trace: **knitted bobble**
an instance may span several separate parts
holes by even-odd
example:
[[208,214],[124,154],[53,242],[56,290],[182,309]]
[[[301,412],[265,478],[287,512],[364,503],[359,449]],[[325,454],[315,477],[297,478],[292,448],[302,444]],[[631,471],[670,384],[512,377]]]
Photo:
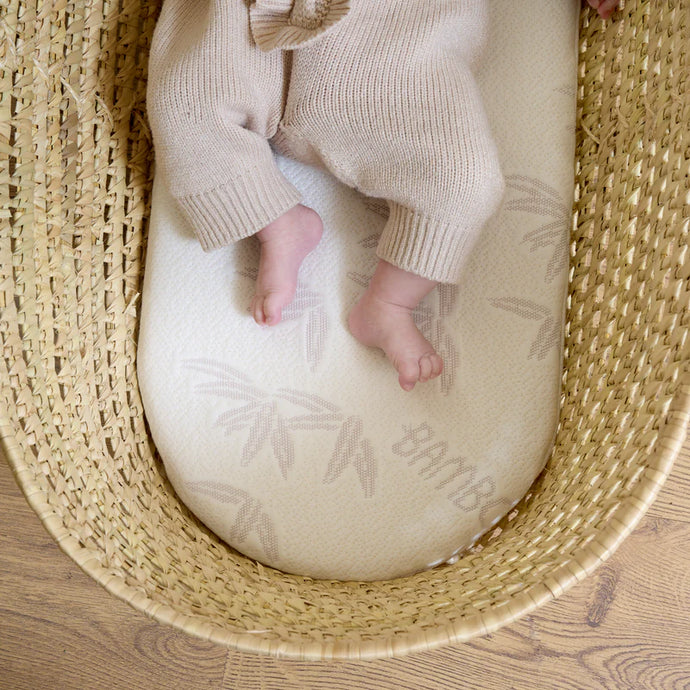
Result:
[[258,0],[250,9],[250,22],[252,34],[257,45],[262,51],[270,51],[276,49],[291,49],[309,43],[335,26],[350,11],[350,0]]

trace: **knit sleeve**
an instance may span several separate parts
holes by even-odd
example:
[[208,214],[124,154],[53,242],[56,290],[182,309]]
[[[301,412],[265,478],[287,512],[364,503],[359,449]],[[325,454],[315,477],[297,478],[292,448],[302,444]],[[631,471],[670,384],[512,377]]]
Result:
[[255,41],[261,50],[266,51],[277,49],[290,49],[307,44],[327,32],[346,16],[350,8],[350,0],[257,0],[250,10],[251,30]]
[[246,4],[224,0],[166,0],[154,32],[149,63],[147,94],[147,111],[153,137],[157,176],[161,175],[205,250],[217,248],[255,233],[301,201],[301,195],[278,169],[269,141],[276,132],[282,112],[285,58],[280,52],[268,53],[257,50],[250,32]]

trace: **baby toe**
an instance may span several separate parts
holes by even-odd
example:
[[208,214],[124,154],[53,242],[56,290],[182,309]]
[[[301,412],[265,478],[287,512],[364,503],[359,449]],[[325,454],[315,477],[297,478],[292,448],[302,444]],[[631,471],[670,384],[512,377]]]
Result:
[[255,295],[252,300],[250,308],[253,317],[257,324],[261,325],[265,325],[265,317],[263,309],[263,304],[264,300],[263,296]]
[[277,293],[269,293],[263,301],[263,312],[265,319],[264,323],[271,326],[279,323],[281,319],[282,305],[283,307],[281,296]]
[[430,358],[432,367],[432,372],[429,378],[436,378],[442,373],[443,369],[443,360],[438,354],[434,353]]
[[419,363],[419,368],[420,372],[419,381],[422,382],[426,382],[432,377],[433,369],[432,354],[425,354],[420,358]]
[[401,387],[406,391],[411,391],[419,379],[420,370],[418,361],[412,359],[403,361],[397,366],[399,377],[399,382]]

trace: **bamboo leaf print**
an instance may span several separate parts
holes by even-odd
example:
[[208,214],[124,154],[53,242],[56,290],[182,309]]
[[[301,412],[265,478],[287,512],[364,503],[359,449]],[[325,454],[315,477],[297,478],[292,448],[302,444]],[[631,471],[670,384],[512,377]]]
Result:
[[457,370],[459,363],[459,359],[455,344],[453,340],[448,334],[444,334],[441,340],[441,344],[437,349],[444,362],[443,370],[440,377],[441,383],[441,389],[445,396],[449,394],[455,382]]
[[275,420],[271,434],[271,443],[274,454],[277,459],[283,478],[287,478],[287,472],[293,465],[295,460],[293,443],[288,433],[284,420],[277,414]]
[[266,441],[269,439],[273,425],[273,411],[269,405],[265,405],[260,408],[253,423],[250,428],[249,437],[243,449],[240,465],[246,466],[258,455]]
[[322,309],[309,311],[306,327],[305,341],[306,359],[310,366],[311,371],[314,372],[324,353],[327,333],[328,323],[326,316]]
[[459,293],[459,286],[452,284],[441,284],[438,286],[439,304],[439,316],[443,318],[449,316],[453,311],[455,307]]
[[323,414],[300,415],[286,419],[285,421],[287,428],[292,430],[303,429],[317,429],[330,430],[340,428],[343,416],[339,413]]
[[276,392],[276,396],[297,405],[303,407],[312,412],[323,412],[327,411],[334,412],[338,412],[339,408],[316,395],[303,392],[293,389],[281,388]]
[[197,360],[184,360],[183,365],[190,370],[209,374],[214,378],[211,382],[197,384],[198,392],[233,399],[259,399],[266,398],[266,394],[254,385],[249,377],[236,369],[211,360],[199,359]]
[[507,297],[489,300],[490,304],[494,307],[508,311],[517,315],[523,318],[534,320],[541,320],[550,314],[549,309],[530,300],[512,297]]
[[261,502],[243,490],[224,483],[209,481],[202,481],[198,482],[188,482],[184,485],[191,492],[196,494],[205,495],[218,502],[224,504],[231,503],[239,506],[235,520],[230,529],[231,540],[240,543],[246,540],[253,530],[257,533],[259,541],[267,556],[275,562],[279,557],[275,527],[270,517],[263,507]]
[[[361,419],[352,416],[343,423],[344,416],[339,407],[314,394],[290,388],[281,388],[271,395],[260,390],[245,376],[222,364],[208,360],[198,360],[188,363],[189,368],[209,374],[213,380],[199,383],[196,392],[245,402],[219,413],[215,422],[228,435],[248,430],[239,463],[243,468],[255,460],[268,444],[285,480],[296,459],[296,447],[290,432],[301,430],[339,432],[336,446],[324,481],[334,481],[348,465],[353,464],[366,496],[372,495],[376,473],[376,463],[369,441],[363,437],[363,424]],[[195,484],[193,490],[210,495],[222,502],[236,502],[242,500],[242,494],[220,488],[220,484]],[[244,534],[246,519],[253,525],[261,518],[255,511],[248,517],[245,505],[237,522],[238,534]],[[298,408],[300,412],[290,415],[285,413],[285,405]],[[239,393],[244,389],[249,394],[244,396]]]
[[365,498],[370,498],[374,493],[377,468],[372,447],[368,439],[362,439],[359,444],[359,451],[356,457],[355,466]]
[[522,241],[529,244],[532,252],[542,247],[553,246],[553,253],[548,263],[545,278],[546,282],[551,282],[568,266],[568,244],[567,235],[570,222],[570,208],[561,198],[557,190],[538,179],[519,175],[510,175],[506,177],[506,186],[523,195],[504,203],[505,210],[519,211],[552,218],[553,220],[525,234]]
[[548,317],[543,323],[535,339],[530,348],[529,358],[535,356],[539,360],[543,360],[547,355],[549,350],[553,347],[559,345],[560,339],[560,328],[553,317]]
[[354,281],[354,282],[362,287],[368,287],[371,277],[370,275],[365,274],[354,271],[349,271],[346,276]]
[[331,483],[341,476],[344,471],[349,465],[353,465],[363,490],[365,497],[373,496],[376,473],[376,462],[368,439],[363,439],[363,424],[361,418],[352,416],[345,421],[338,437],[324,478],[322,483]]
[[254,402],[239,408],[228,411],[221,414],[216,421],[215,425],[223,427],[227,436],[234,431],[243,429],[247,427],[249,422],[254,418],[255,411],[262,403],[258,402]]
[[523,318],[542,322],[537,335],[530,348],[528,358],[536,357],[540,360],[545,357],[549,349],[560,344],[560,329],[559,325],[548,308],[526,299],[508,297],[489,301],[493,306],[513,313]]

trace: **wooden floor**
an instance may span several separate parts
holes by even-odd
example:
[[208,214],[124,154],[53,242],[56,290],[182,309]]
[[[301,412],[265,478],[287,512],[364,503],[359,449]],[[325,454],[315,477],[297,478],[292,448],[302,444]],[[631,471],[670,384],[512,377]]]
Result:
[[120,688],[167,689],[230,688],[244,690],[344,690],[357,689],[426,690],[454,688],[547,690],[558,689],[690,689],[690,440],[660,496],[639,527],[609,560],[578,586],[534,614],[490,636],[467,643],[397,659],[363,662],[315,663],[278,660],[234,652],[158,624],[111,596],[58,549],[22,496],[5,461],[0,461],[0,688],[39,690]]

